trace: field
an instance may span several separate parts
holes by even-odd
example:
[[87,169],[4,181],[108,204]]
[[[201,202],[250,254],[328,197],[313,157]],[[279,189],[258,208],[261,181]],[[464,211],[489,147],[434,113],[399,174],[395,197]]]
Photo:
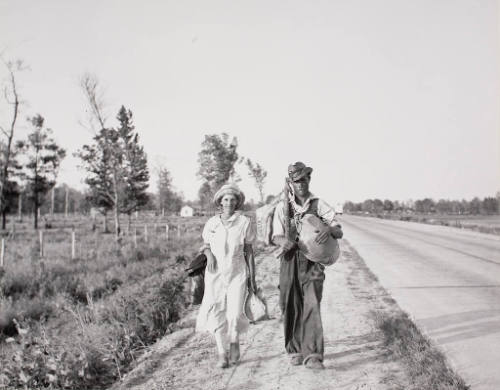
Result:
[[[159,217],[151,214],[132,218],[130,229],[124,217],[125,233],[117,242],[113,234],[103,234],[101,222],[97,225],[88,217],[77,216],[48,218],[40,225],[46,227],[43,232],[43,253],[41,253],[40,235],[31,226],[32,220],[20,222],[10,221],[8,231],[3,232],[5,249],[3,266],[0,270],[0,389],[24,388],[28,389],[47,388],[105,389],[128,371],[145,348],[175,328],[175,324],[189,303],[188,282],[184,270],[201,245],[201,229],[207,217],[184,218],[176,217]],[[72,250],[72,232],[76,244]],[[166,223],[169,227],[167,239]]]
[[500,235],[500,215],[468,215],[440,214],[434,213],[430,214],[406,213],[379,213],[377,214],[359,214],[385,219],[399,220],[423,223],[453,227],[477,231],[484,233]]

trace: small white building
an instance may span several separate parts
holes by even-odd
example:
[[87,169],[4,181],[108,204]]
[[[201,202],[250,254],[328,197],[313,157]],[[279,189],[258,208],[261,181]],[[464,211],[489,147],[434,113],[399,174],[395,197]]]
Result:
[[183,217],[192,217],[194,213],[194,209],[191,207],[187,205],[186,205],[182,207],[180,211],[180,216]]

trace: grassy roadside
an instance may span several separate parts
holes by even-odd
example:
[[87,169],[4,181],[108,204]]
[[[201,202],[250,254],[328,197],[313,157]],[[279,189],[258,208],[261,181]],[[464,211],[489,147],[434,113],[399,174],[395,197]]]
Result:
[[[37,241],[28,241],[24,234],[17,232],[15,238],[9,240],[9,261],[0,275],[0,389],[105,389],[130,370],[146,348],[171,331],[185,310],[188,303],[188,285],[184,270],[201,244],[200,232],[205,220],[194,219],[189,222],[183,221],[182,234],[173,234],[167,243],[163,233],[155,235],[150,229],[147,243],[141,235],[136,249],[130,236],[124,236],[122,242],[116,243],[113,236],[95,233],[82,222],[82,228],[78,232],[83,244],[76,259],[69,259],[66,231],[52,230],[47,245],[47,255],[41,260],[38,255]],[[175,220],[171,226],[179,226]]]
[[432,343],[429,339],[422,334],[406,313],[402,312],[393,315],[382,315],[376,318],[377,327],[383,332],[385,345],[391,355],[395,356],[403,362],[410,381],[405,390],[423,390],[428,389],[451,390],[466,390],[470,388],[450,367],[447,362],[446,358]]
[[391,373],[387,373],[385,383],[390,384],[390,389],[407,390],[466,390],[471,388],[464,381],[451,367],[445,356],[433,342],[423,334],[415,324],[383,287],[379,283],[378,279],[366,265],[364,261],[354,248],[349,244],[349,261],[355,262],[356,268],[359,272],[354,272],[348,276],[350,286],[371,284],[376,291],[375,296],[361,298],[370,299],[374,307],[372,314],[375,325],[382,335],[386,354],[386,359],[400,362],[404,370],[403,376],[394,377]]

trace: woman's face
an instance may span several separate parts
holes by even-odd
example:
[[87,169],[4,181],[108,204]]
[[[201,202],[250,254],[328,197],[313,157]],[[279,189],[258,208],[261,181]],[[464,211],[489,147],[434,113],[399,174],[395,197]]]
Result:
[[224,212],[231,215],[235,212],[238,201],[238,199],[235,195],[231,194],[227,194],[222,197],[221,202],[222,208]]

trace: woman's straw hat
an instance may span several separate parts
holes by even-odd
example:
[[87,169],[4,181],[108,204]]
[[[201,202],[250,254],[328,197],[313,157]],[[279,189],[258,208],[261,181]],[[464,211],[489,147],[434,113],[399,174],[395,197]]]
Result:
[[229,194],[233,195],[237,198],[238,202],[235,209],[241,209],[245,201],[245,197],[243,192],[233,183],[229,183],[224,185],[218,190],[214,196],[213,200],[216,205],[220,206],[222,198],[226,195]]

